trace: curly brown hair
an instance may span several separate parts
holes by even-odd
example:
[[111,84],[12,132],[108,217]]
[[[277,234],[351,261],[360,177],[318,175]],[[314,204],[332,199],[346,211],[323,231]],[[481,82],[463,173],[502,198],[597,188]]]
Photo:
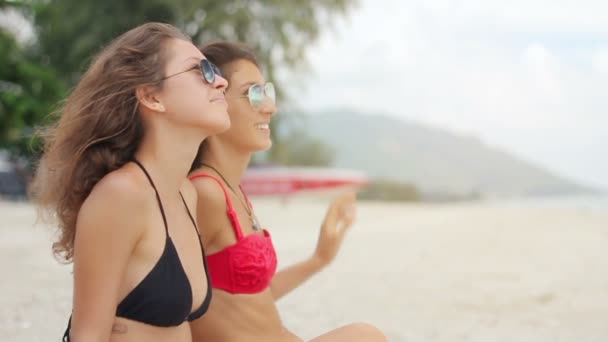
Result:
[[39,206],[41,217],[48,220],[49,214],[57,222],[60,235],[52,247],[55,255],[67,262],[72,261],[77,216],[81,206],[99,180],[109,173],[121,167],[133,158],[143,136],[144,130],[138,107],[136,88],[147,85],[162,88],[162,80],[167,54],[163,49],[164,43],[170,39],[191,40],[172,25],[160,23],[147,23],[134,28],[115,39],[94,58],[90,66],[58,112],[60,120],[43,132],[44,150],[31,189],[31,196]]

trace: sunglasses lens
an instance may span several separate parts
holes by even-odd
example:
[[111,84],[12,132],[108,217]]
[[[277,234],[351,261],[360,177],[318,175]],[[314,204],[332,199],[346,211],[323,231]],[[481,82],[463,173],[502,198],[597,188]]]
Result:
[[276,94],[274,85],[270,82],[268,82],[264,87],[265,94],[272,102],[274,105],[276,102]]
[[260,108],[263,103],[264,99],[264,89],[261,85],[255,84],[257,85],[252,85],[249,89],[248,94],[249,100],[252,106],[257,109]]
[[201,71],[205,80],[210,84],[214,83],[215,79],[216,71],[215,73],[214,67],[207,59],[201,61]]
[[211,65],[214,72],[216,76],[222,76],[221,70],[215,65],[214,64],[210,62]]

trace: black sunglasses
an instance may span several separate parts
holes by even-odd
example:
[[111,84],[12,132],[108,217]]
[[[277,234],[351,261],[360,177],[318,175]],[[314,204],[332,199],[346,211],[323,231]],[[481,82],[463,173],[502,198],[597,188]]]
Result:
[[210,84],[214,84],[216,75],[222,77],[220,69],[208,60],[206,59],[202,59],[199,64],[188,69],[165,77],[160,80],[165,80],[172,77],[194,70],[199,69],[201,72],[205,81]]

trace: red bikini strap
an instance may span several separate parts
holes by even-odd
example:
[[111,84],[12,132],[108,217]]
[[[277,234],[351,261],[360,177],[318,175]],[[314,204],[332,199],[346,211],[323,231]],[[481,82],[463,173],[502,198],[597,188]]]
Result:
[[238,240],[242,239],[243,237],[241,226],[239,221],[238,216],[232,205],[230,198],[223,183],[217,178],[211,175],[207,174],[196,174],[189,177],[190,181],[199,178],[209,178],[215,180],[220,186],[224,194],[226,200],[227,208],[227,214],[232,225],[235,233]]

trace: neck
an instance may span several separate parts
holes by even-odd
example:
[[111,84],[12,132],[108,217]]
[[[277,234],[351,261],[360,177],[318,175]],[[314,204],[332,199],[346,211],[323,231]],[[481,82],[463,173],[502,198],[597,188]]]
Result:
[[207,136],[202,136],[200,132],[194,132],[164,124],[162,125],[151,125],[146,126],[146,132],[138,149],[135,154],[135,158],[144,166],[149,173],[159,191],[168,195],[177,195],[187,175],[200,143]]
[[207,146],[203,152],[202,163],[211,167],[217,170],[225,180],[229,186],[236,190],[236,187],[240,184],[251,158],[251,153],[241,151],[231,145],[219,143],[213,137],[206,142]]

